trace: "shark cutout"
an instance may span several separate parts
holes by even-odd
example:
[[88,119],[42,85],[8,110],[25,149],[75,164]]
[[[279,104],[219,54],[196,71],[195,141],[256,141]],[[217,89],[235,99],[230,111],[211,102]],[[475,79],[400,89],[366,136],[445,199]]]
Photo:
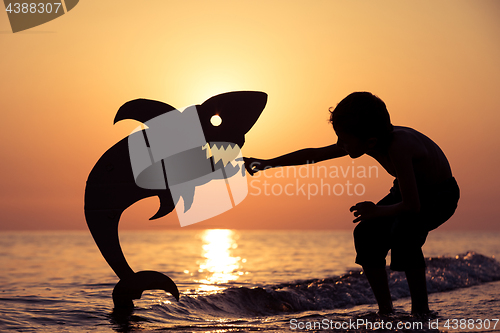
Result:
[[[237,163],[239,151],[245,141],[245,135],[257,121],[267,102],[267,94],[262,92],[244,91],[236,91],[214,96],[201,104],[185,109],[196,113],[205,142],[201,145],[163,156],[155,162],[154,157],[143,169],[143,173],[134,166],[132,141],[139,142],[143,140],[151,153],[150,141],[155,137],[148,138],[149,133],[162,133],[149,131],[151,121],[179,111],[166,103],[145,99],[138,99],[130,101],[121,106],[115,117],[114,122],[131,119],[147,124],[148,128],[135,132],[118,142],[104,153],[94,166],[88,177],[85,192],[84,212],[89,229],[101,253],[120,280],[113,290],[114,308],[133,307],[133,299],[139,299],[144,290],[161,289],[170,293],[179,301],[179,291],[174,282],[166,275],[153,271],[134,272],[125,259],[118,237],[118,225],[122,213],[134,203],[148,197],[157,196],[160,201],[160,207],[150,220],[162,217],[170,213],[182,201],[184,212],[191,211],[195,200],[195,189],[207,188],[206,184],[210,184],[217,179],[231,179],[239,173],[244,177],[245,168]],[[174,140],[173,142],[161,142],[164,146],[174,147],[180,143]],[[210,170],[197,168],[198,163],[210,165]],[[216,116],[223,121],[215,125],[210,121]],[[154,182],[147,183],[152,174]],[[190,172],[178,172],[187,168]],[[144,172],[146,179],[140,179]],[[235,198],[233,192],[234,201],[243,199]],[[218,196],[207,193],[213,197]]]

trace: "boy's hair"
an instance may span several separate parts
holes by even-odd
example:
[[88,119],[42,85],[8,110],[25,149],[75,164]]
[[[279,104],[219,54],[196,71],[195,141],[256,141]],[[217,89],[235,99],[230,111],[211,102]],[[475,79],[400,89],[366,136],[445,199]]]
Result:
[[354,92],[347,96],[337,105],[333,111],[331,110],[330,120],[335,130],[347,133],[364,140],[374,137],[378,139],[386,139],[393,132],[393,125],[391,124],[390,117],[385,104],[380,98],[368,92]]

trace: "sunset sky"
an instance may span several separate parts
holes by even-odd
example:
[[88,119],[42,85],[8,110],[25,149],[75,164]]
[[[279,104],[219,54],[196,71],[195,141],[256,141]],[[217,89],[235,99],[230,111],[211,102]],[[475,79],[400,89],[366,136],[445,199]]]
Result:
[[[0,230],[87,230],[82,208],[85,183],[91,169],[104,152],[138,126],[138,122],[129,120],[113,125],[114,116],[121,105],[132,99],[145,98],[159,100],[180,108],[199,103],[218,93],[241,90],[263,91],[268,94],[268,103],[259,120],[247,135],[242,151],[245,156],[269,158],[302,148],[326,146],[337,141],[329,122],[329,108],[353,91],[371,91],[386,102],[393,124],[413,127],[433,139],[445,151],[461,189],[461,200],[455,216],[443,226],[443,230],[500,230],[498,218],[500,146],[500,4],[497,0],[453,1],[350,1],[328,0],[298,1],[250,1],[84,0],[68,13],[50,22],[23,32],[12,33],[6,12],[0,13],[0,111],[4,119],[0,137]],[[310,175],[274,170],[249,179],[249,194],[242,203],[229,212],[186,228],[295,229],[353,229],[349,207],[359,201],[376,201],[387,193],[393,182],[380,166],[368,179],[349,172],[377,165],[375,161],[365,156],[354,161],[347,157],[314,165],[339,171],[339,177]],[[180,229],[176,213],[152,222],[148,220],[158,209],[158,198],[149,198],[134,205],[125,212],[119,227],[123,229]],[[341,194],[307,196],[296,190],[297,184],[312,187],[326,183],[346,190]],[[347,194],[347,181],[363,190],[363,195]],[[288,184],[291,195],[277,193]],[[264,180],[269,184],[267,196],[264,191]]]

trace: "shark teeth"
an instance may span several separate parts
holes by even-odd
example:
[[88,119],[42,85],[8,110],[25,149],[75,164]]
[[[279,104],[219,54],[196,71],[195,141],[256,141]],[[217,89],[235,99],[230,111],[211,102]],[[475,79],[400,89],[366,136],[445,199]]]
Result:
[[201,148],[206,151],[206,158],[213,158],[213,162],[215,166],[219,161],[222,161],[223,167],[227,166],[230,162],[234,166],[238,165],[236,159],[240,153],[240,149],[238,145],[233,143],[225,142],[214,142],[210,144],[208,143]]

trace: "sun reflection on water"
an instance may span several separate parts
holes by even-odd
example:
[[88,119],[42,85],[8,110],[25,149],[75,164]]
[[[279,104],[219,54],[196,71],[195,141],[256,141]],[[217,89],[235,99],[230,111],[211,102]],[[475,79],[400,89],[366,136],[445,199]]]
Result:
[[233,230],[225,229],[210,229],[205,231],[200,235],[203,242],[202,249],[202,255],[205,259],[200,263],[198,272],[207,274],[205,278],[198,281],[200,284],[198,291],[210,293],[219,291],[227,288],[219,285],[231,282],[236,281],[243,272],[239,271],[242,267],[240,263],[242,261],[240,257],[233,257],[232,253],[238,246],[236,242],[236,234]]

